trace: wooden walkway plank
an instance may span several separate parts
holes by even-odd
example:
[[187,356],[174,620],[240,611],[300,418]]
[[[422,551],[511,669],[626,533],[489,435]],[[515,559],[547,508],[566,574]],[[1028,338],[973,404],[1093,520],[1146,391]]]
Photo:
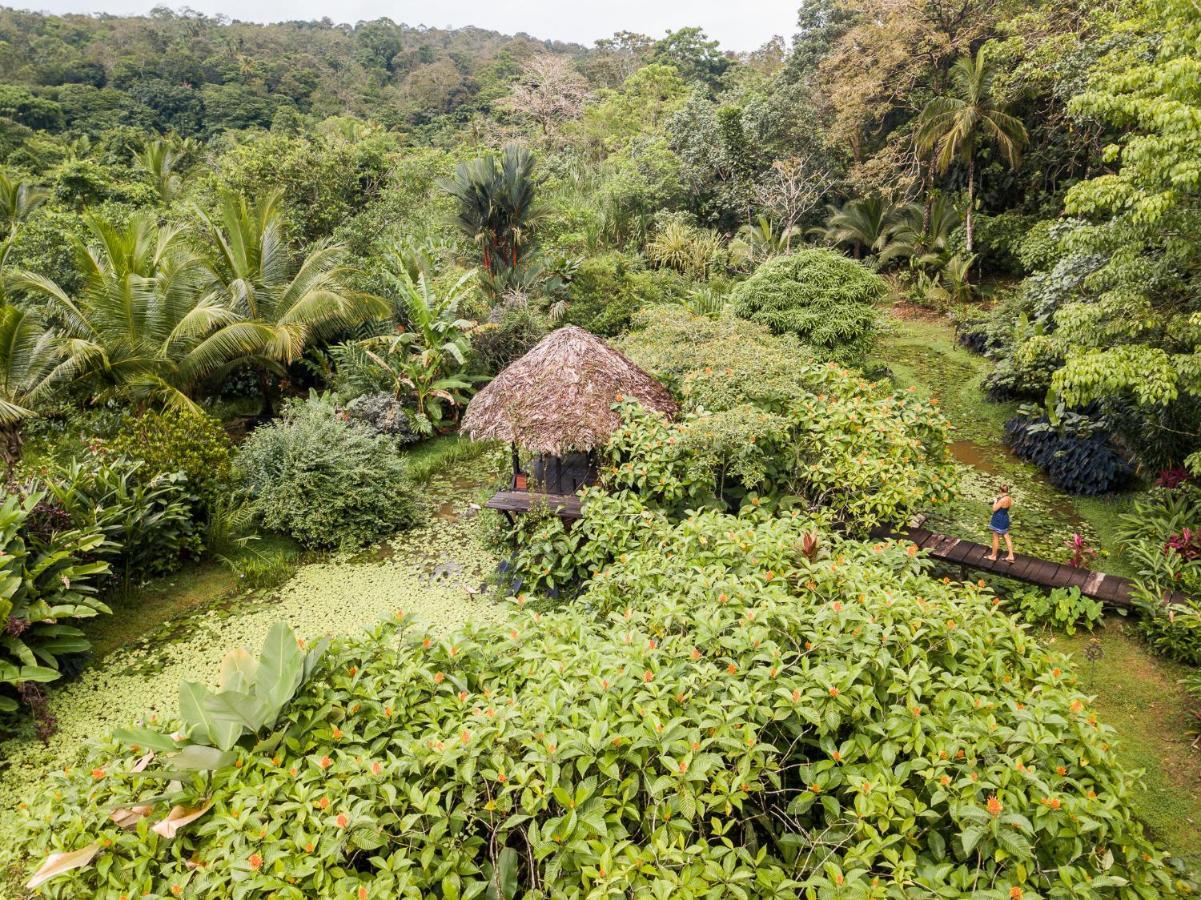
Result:
[[[875,536],[910,540],[924,550],[933,558],[952,564],[972,568],[1047,588],[1077,587],[1084,595],[1112,605],[1128,608],[1133,605],[1133,586],[1127,579],[1114,575],[1077,568],[1022,554],[1015,554],[1015,563],[1005,562],[1003,552],[996,561],[987,559],[991,547],[932,531],[921,527],[911,527],[896,531],[877,529]],[[1164,603],[1185,603],[1187,598],[1177,592],[1164,597]]]

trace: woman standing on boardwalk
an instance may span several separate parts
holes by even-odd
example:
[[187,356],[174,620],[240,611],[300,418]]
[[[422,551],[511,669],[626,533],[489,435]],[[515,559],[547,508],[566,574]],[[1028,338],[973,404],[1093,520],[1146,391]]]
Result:
[[1008,553],[1006,561],[1012,564],[1015,560],[1012,539],[1010,533],[1011,524],[1010,517],[1010,512],[1013,502],[1009,494],[1010,488],[1008,484],[1002,484],[1000,491],[1000,495],[994,500],[989,527],[992,533],[992,553],[986,558],[993,562],[997,559],[1001,537],[1004,537],[1005,542]]

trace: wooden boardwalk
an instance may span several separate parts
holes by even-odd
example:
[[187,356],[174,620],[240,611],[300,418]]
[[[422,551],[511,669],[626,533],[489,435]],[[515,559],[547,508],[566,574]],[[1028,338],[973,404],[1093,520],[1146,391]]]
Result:
[[513,514],[524,514],[533,509],[544,509],[567,521],[578,520],[582,515],[582,503],[577,495],[563,495],[525,491],[503,491],[497,493],[485,503],[485,508],[501,511],[511,523]]
[[[949,563],[994,574],[1050,589],[1076,587],[1085,595],[1117,607],[1129,608],[1133,606],[1132,592],[1133,586],[1128,579],[1100,572],[1077,568],[1022,554],[1015,554],[1015,563],[1006,563],[1003,546],[995,562],[988,559],[991,547],[924,529],[919,523],[891,535],[912,541],[934,558]],[[1187,599],[1183,594],[1174,593],[1164,597],[1164,603],[1183,603]]]

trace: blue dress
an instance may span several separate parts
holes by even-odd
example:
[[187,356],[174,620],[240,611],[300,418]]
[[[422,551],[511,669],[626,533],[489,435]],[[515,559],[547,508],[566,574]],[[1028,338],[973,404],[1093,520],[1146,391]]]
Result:
[[1009,512],[1009,508],[1002,508],[993,512],[990,521],[989,526],[990,530],[1000,535],[1003,535],[1009,532],[1011,525]]

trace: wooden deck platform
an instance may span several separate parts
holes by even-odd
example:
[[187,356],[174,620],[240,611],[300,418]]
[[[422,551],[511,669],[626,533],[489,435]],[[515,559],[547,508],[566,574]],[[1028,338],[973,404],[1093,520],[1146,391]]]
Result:
[[497,493],[484,504],[486,508],[501,511],[511,522],[513,515],[526,513],[533,509],[544,509],[567,521],[579,520],[582,516],[582,506],[580,498],[575,495],[563,495],[524,491],[503,491]]
[[[1015,554],[1015,563],[1006,563],[1003,548],[995,561],[987,559],[991,551],[991,547],[931,531],[916,524],[892,535],[910,540],[938,560],[1044,587],[1049,589],[1075,587],[1083,594],[1116,607],[1129,608],[1133,605],[1131,581],[1122,577],[1073,567],[1022,554]],[[1174,593],[1163,598],[1165,603],[1183,603],[1186,599],[1183,595]]]

